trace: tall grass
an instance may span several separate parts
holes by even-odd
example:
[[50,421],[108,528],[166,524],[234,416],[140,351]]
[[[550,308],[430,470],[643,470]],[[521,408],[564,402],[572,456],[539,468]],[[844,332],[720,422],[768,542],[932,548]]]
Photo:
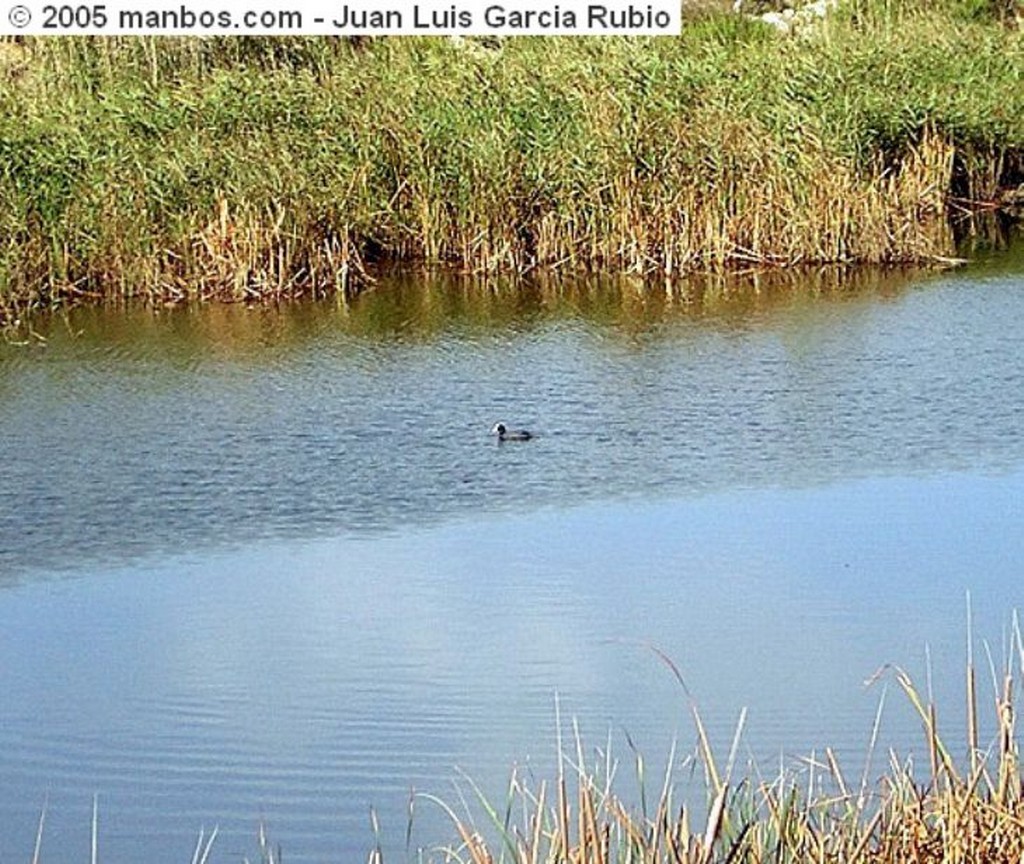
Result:
[[537,268],[678,272],[753,264],[922,261],[954,254],[946,213],[951,201],[993,200],[999,188],[1024,180],[1024,38],[993,15],[981,15],[964,0],[850,0],[810,38],[782,39],[761,23],[717,12],[690,20],[679,38],[509,39],[498,49],[437,38],[380,39],[362,47],[331,39],[40,39],[2,46],[0,101],[0,302],[8,317],[30,307],[92,297],[270,299],[351,288],[381,257],[446,262],[477,272],[522,272]]
[[[475,803],[458,812],[443,800],[427,795],[451,817],[458,840],[435,851],[433,861],[526,864],[709,864],[713,862],[808,862],[856,864],[948,864],[974,862],[1017,864],[1024,859],[1024,813],[1014,696],[1024,659],[1020,630],[1015,617],[1006,667],[1000,676],[992,668],[995,739],[982,750],[977,733],[978,706],[972,658],[967,661],[967,759],[959,761],[940,734],[937,707],[904,670],[891,666],[878,674],[893,676],[921,721],[928,760],[924,772],[892,751],[878,781],[870,779],[867,766],[859,779],[845,775],[832,749],[807,761],[804,773],[783,772],[766,778],[753,766],[744,776],[735,770],[737,745],[743,726],[743,717],[724,765],[712,751],[699,713],[693,708],[697,744],[692,766],[703,774],[707,806],[695,808],[678,797],[672,758],[650,804],[626,806],[613,790],[614,765],[606,751],[589,767],[577,729],[570,754],[560,752],[557,776],[532,785],[513,773],[505,802],[492,803],[476,790]],[[881,713],[880,703],[867,764],[871,764]],[[637,758],[640,786],[645,787],[643,762]],[[379,851],[370,860],[382,861]]]

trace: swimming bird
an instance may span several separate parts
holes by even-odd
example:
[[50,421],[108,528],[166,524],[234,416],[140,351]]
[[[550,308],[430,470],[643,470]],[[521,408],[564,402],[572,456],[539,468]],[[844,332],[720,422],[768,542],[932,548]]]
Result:
[[533,435],[528,431],[524,429],[508,429],[504,423],[499,422],[494,425],[491,430],[491,435],[496,435],[499,441],[527,441],[532,439]]

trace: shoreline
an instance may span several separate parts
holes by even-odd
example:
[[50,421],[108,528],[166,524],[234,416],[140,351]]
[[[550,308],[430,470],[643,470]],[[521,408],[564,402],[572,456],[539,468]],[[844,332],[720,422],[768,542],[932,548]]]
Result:
[[0,43],[0,73],[8,78],[0,119],[0,237],[0,326],[39,309],[106,299],[142,298],[156,304],[211,300],[257,302],[358,291],[377,262],[427,263],[482,275],[596,271],[673,277],[691,272],[829,264],[947,264],[957,257],[954,220],[971,209],[1019,218],[1024,176],[1024,96],[1019,85],[1024,35],[995,16],[977,16],[962,2],[845,0],[807,36],[782,35],[762,20],[711,11],[687,21],[680,37],[584,38],[515,37],[499,42],[416,37],[348,41],[333,39],[64,38]]

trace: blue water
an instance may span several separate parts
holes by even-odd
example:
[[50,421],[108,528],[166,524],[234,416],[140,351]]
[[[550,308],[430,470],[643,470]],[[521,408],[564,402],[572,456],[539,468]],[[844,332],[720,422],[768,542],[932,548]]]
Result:
[[[991,702],[985,639],[1001,665],[1023,564],[1024,269],[1009,254],[962,271],[927,278],[868,274],[847,282],[717,284],[673,295],[630,283],[569,283],[514,290],[396,277],[353,303],[263,311],[236,307],[162,313],[85,310],[36,325],[42,340],[0,349],[0,833],[10,856],[30,858],[39,814],[46,801],[43,860],[86,860],[93,798],[98,795],[101,860],[190,861],[198,830],[220,826],[212,861],[253,860],[261,819],[289,861],[366,860],[375,808],[388,860],[402,860],[455,837],[439,809],[418,797],[407,853],[407,811],[411,788],[457,800],[460,771],[500,798],[512,765],[550,777],[556,755],[556,700],[565,740],[576,718],[591,756],[610,742],[626,797],[634,790],[632,744],[660,771],[675,737],[681,759],[695,747],[689,700],[695,701],[724,760],[741,709],[748,708],[739,759],[801,770],[800,758],[829,746],[859,779],[880,698],[885,695],[881,741],[867,774],[885,770],[884,744],[927,763],[918,721],[889,678],[864,686],[883,663],[901,663],[925,686],[927,649],[943,730],[963,752],[963,675],[969,590],[983,707]],[[496,419],[531,427],[535,440],[501,445],[486,434]],[[657,652],[676,663],[686,691]]]

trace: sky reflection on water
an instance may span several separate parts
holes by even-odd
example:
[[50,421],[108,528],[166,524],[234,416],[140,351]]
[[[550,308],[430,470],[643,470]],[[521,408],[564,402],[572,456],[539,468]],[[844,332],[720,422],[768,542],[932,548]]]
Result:
[[[63,859],[85,858],[92,794],[100,794],[107,860],[178,861],[189,858],[199,826],[221,825],[220,861],[253,855],[256,820],[265,815],[291,861],[363,859],[370,844],[368,806],[381,812],[392,860],[402,860],[408,787],[441,791],[458,765],[497,795],[514,761],[546,774],[554,755],[554,695],[596,748],[608,738],[624,763],[631,761],[625,733],[658,766],[676,734],[684,752],[694,741],[684,692],[649,644],[676,661],[720,748],[726,748],[741,707],[750,708],[745,745],[761,762],[832,746],[858,772],[883,684],[862,686],[883,662],[901,662],[923,679],[925,643],[934,659],[934,687],[951,740],[961,741],[965,592],[971,590],[978,630],[1001,658],[1001,628],[1019,602],[1024,456],[1020,427],[1024,397],[1024,278],[996,263],[918,283],[861,274],[862,284],[707,286],[688,295],[638,291],[633,283],[542,284],[524,292],[454,283],[388,283],[348,308],[320,305],[277,311],[235,308],[153,314],[81,310],[49,325],[47,347],[0,347],[0,693],[0,835],[29,857],[42,798],[50,796],[46,849]],[[919,745],[919,726],[902,698],[890,692],[882,735],[901,749]],[[526,446],[497,445],[486,433],[496,418],[529,425],[538,436]],[[416,820],[413,845],[449,837],[440,814],[424,807]]]

